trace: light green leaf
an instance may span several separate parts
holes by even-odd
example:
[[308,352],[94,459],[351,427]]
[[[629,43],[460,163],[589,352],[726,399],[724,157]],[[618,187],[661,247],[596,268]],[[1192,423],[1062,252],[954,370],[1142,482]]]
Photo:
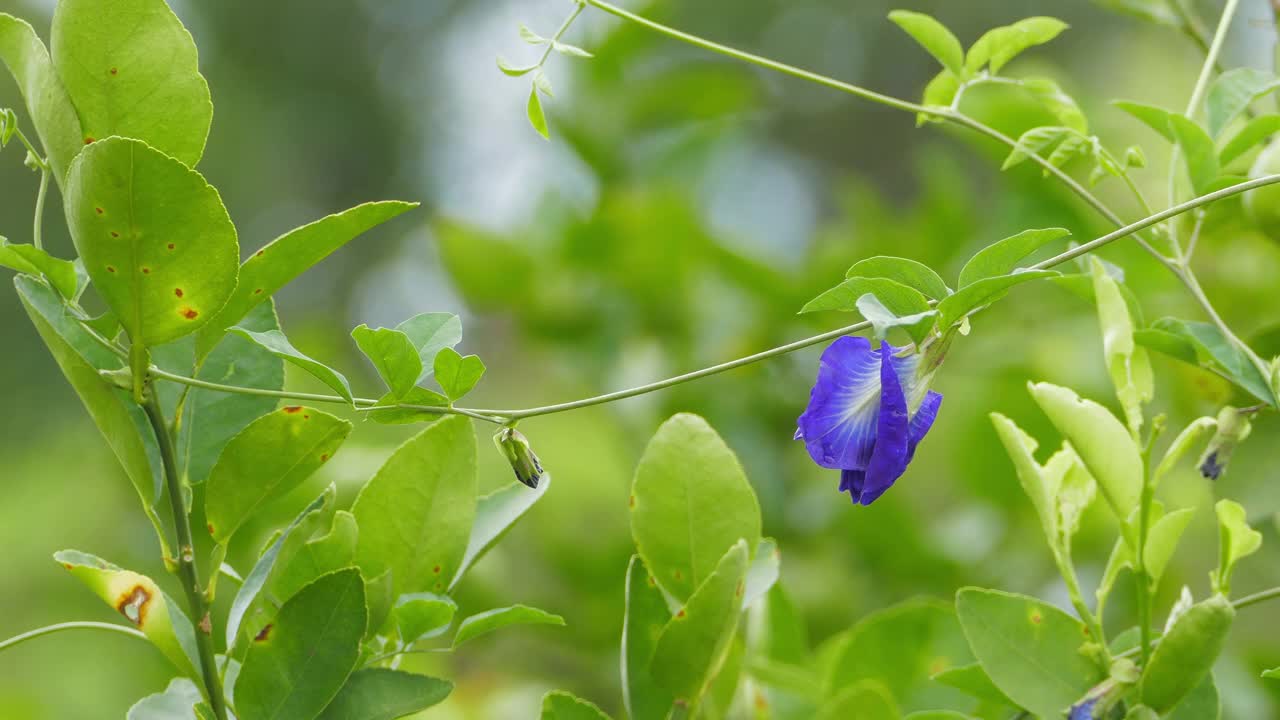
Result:
[[1088,120],[1076,101],[1069,95],[1052,79],[1041,77],[1019,79],[1017,83],[1027,90],[1053,114],[1059,124],[1081,134],[1088,132]]
[[1219,592],[1225,594],[1229,591],[1231,575],[1235,565],[1241,559],[1255,553],[1262,545],[1262,534],[1249,526],[1244,507],[1238,503],[1227,499],[1221,499],[1215,506],[1219,527],[1219,559],[1218,568],[1211,574],[1214,587]]
[[735,455],[703,418],[690,414],[677,414],[662,425],[651,440],[637,467],[631,495],[631,528],[639,554],[658,583],[678,601],[685,601],[712,574],[726,552],[742,538],[749,549],[757,546],[761,532],[760,510],[756,496]]
[[397,325],[395,329],[406,334],[417,350],[422,363],[423,371],[417,382],[421,382],[433,374],[435,358],[439,352],[446,348],[453,348],[462,340],[462,328],[460,319],[456,315],[449,313],[424,313],[413,317]]
[[267,585],[266,595],[278,602],[286,601],[319,577],[354,565],[358,538],[358,526],[353,516],[347,511],[337,511],[333,516],[332,524],[327,533],[321,536],[318,529],[309,540],[305,532],[296,534],[281,549],[280,556]]
[[416,348],[408,336],[401,331],[385,328],[370,329],[367,325],[362,324],[354,329],[351,334],[360,349],[372,363],[390,390],[393,398],[399,400],[406,397],[415,386],[423,370],[423,366]]
[[1028,387],[1034,399],[1058,430],[1071,445],[1092,476],[1118,519],[1123,522],[1137,506],[1144,476],[1142,457],[1134,441],[1121,423],[1104,407],[1089,400],[1082,399],[1071,390],[1046,383],[1031,383]]
[[846,273],[847,278],[859,277],[868,278],[886,278],[910,287],[931,298],[940,300],[952,292],[937,273],[922,263],[905,258],[886,256],[876,256],[856,262]]
[[201,357],[214,347],[225,330],[237,324],[258,304],[268,299],[287,284],[355,238],[374,227],[418,206],[417,202],[385,201],[362,204],[339,213],[330,215],[286,233],[254,253],[239,268],[239,283],[230,299],[198,336],[197,354]]
[[1012,707],[1016,704],[997,688],[978,663],[970,664],[945,670],[932,676],[932,680],[942,684],[959,690],[983,702],[999,706],[1008,706]]
[[449,586],[449,591],[457,586],[467,571],[498,543],[549,489],[552,477],[543,473],[538,488],[532,489],[519,482],[514,482],[489,494],[479,498],[466,550],[457,572]]
[[762,598],[775,586],[780,576],[780,554],[777,543],[773,538],[763,538],[756,547],[747,574],[743,605],[744,610],[749,608]]
[[1035,460],[1034,453],[1038,447],[1038,442],[1019,427],[1010,419],[999,413],[991,413],[990,416],[998,435],[1014,465],[1020,484],[1032,503],[1040,520],[1048,545],[1056,552],[1064,549],[1061,516],[1059,509],[1059,498],[1064,480],[1071,469],[1078,461],[1073,452],[1066,448],[1054,454],[1043,467]]
[[226,544],[238,528],[266,504],[283,496],[298,486],[330,459],[351,432],[352,423],[308,407],[290,406],[255,420],[228,443],[209,475],[206,493],[206,512],[210,532],[216,542]]
[[1212,139],[1199,125],[1182,115],[1170,114],[1169,120],[1173,134],[1177,143],[1182,149],[1183,160],[1193,187],[1198,194],[1204,194],[1211,191],[1210,186],[1218,179],[1219,169],[1217,151]]
[[461,621],[452,643],[452,647],[456,648],[477,637],[511,625],[546,625],[565,626],[564,618],[536,608],[523,605],[514,605],[508,607],[498,608],[467,617]]
[[976,720],[973,717],[959,712],[947,710],[925,710],[910,713],[904,716],[904,720]]
[[965,71],[971,74],[977,72],[985,65],[989,66],[990,72],[995,75],[1012,59],[1029,48],[1049,42],[1069,26],[1065,23],[1052,17],[1032,17],[1021,20],[1010,25],[992,29],[979,38],[970,49],[965,60]]
[[524,24],[522,22],[519,27],[519,35],[521,39],[527,43],[534,45],[546,44],[550,41],[534,32]]
[[1124,720],[1160,720],[1158,715],[1155,711],[1144,705],[1135,705],[1130,707],[1124,717]]
[[1211,672],[1187,695],[1181,700],[1167,716],[1167,720],[1219,720],[1221,713],[1221,702],[1218,689]]
[[73,550],[63,550],[54,554],[54,558],[98,596],[144,634],[187,677],[198,677],[196,660],[197,652],[194,627],[180,607],[149,577],[119,567],[95,556]]
[[[149,516],[158,524],[153,506],[160,499],[163,485],[160,456],[154,433],[146,416],[124,391],[116,389],[99,375],[100,370],[120,370],[124,365],[120,359],[94,340],[76,320],[66,313],[62,300],[49,285],[34,278],[19,276],[15,280],[17,294],[37,331],[126,472]],[[157,532],[165,536],[164,529],[157,524]]]
[[422,711],[443,701],[454,688],[451,682],[433,677],[384,668],[368,667],[353,672],[337,695],[319,716],[318,720],[394,720]]
[[882,339],[886,337],[889,330],[896,327],[901,327],[918,343],[923,342],[936,323],[937,311],[932,309],[906,316],[900,317],[890,311],[870,292],[860,297],[855,303],[860,314],[872,324],[876,338]]
[[1268,114],[1252,118],[1244,126],[1222,145],[1219,155],[1220,165],[1225,166],[1268,138],[1280,131],[1280,114]]
[[1101,261],[1091,257],[1091,270],[1099,319],[1103,336],[1104,355],[1109,373],[1124,412],[1130,433],[1137,437],[1143,422],[1143,406],[1151,401],[1154,393],[1153,374],[1145,348],[1135,346],[1133,337],[1134,325],[1116,280],[1109,275]]
[[1159,107],[1127,101],[1114,101],[1112,104],[1119,109],[1129,114],[1140,121],[1172,143],[1177,141],[1172,128],[1171,119],[1174,113]]
[[673,696],[657,683],[650,672],[650,666],[660,635],[672,616],[661,591],[638,555],[634,555],[629,563],[625,587],[625,606],[620,655],[624,705],[631,720],[665,720],[674,700]]
[[1005,171],[1017,166],[1034,156],[1041,156],[1059,146],[1066,138],[1076,136],[1070,128],[1055,126],[1042,126],[1025,131],[1019,138],[1014,148],[1003,162],[1001,170]]
[[56,5],[51,32],[51,49],[54,65],[78,113],[86,143],[112,136],[135,138],[193,168],[201,158],[214,113],[208,85],[199,71],[195,41],[163,0],[63,0]]
[[[961,80],[950,70],[943,68],[926,86],[922,96],[922,104],[933,107],[951,107],[961,86]],[[930,121],[939,121],[935,117],[921,112],[917,117],[917,126],[921,126]]]
[[966,77],[963,48],[953,33],[931,16],[906,10],[894,10],[888,14],[889,19],[905,31],[946,68],[959,77]]
[[548,97],[553,97],[554,93],[552,88],[552,84],[548,76],[540,69],[534,73],[533,80],[534,89]]
[[200,720],[196,713],[195,706],[203,701],[202,691],[189,679],[182,676],[172,679],[164,691],[145,697],[132,706],[127,713],[126,720]]
[[501,56],[496,57],[497,64],[501,72],[506,75],[512,77],[520,77],[538,68],[537,65],[525,66],[514,66]]
[[581,58],[593,58],[593,54],[579,47],[565,43],[555,41],[552,45],[553,50],[563,55]]
[[235,230],[217,192],[199,174],[140,141],[113,137],[88,145],[74,161],[67,180],[66,207],[69,230],[93,283],[137,347],[163,344],[195,331],[223,306],[236,286],[238,248]]
[[1162,637],[1143,672],[1139,687],[1142,702],[1162,714],[1169,712],[1208,675],[1221,652],[1236,612],[1224,595],[1215,595],[1209,599],[1196,604],[1183,612]]
[[1238,67],[1227,70],[1217,77],[1209,89],[1205,102],[1209,135],[1217,139],[1227,127],[1257,99],[1280,88],[1280,79],[1270,72],[1247,67]]
[[450,400],[456,400],[464,396],[473,389],[485,372],[485,364],[475,355],[462,356],[450,346],[440,350],[434,359],[435,378]]
[[531,125],[544,139],[549,140],[549,131],[546,119],[536,85],[531,90],[526,109],[528,119]]
[[658,638],[649,667],[651,676],[678,699],[693,704],[706,691],[723,661],[735,634],[740,616],[749,554],[747,542],[739,539],[719,560],[714,569],[689,597],[687,602],[669,621]]
[[335,391],[349,403],[353,402],[353,398],[349,383],[344,375],[298,351],[280,330],[270,330],[263,332],[256,332],[236,325],[231,331],[255,343],[274,355],[302,369]]
[[435,423],[400,447],[361,491],[351,509],[360,526],[359,565],[367,577],[375,577],[390,568],[396,593],[426,591],[443,592],[462,564],[476,509],[476,442],[471,422],[462,416],[452,416]]
[[[418,387],[412,387],[404,397],[396,397],[393,393],[389,393],[380,398],[367,412],[367,417],[375,422],[392,425],[426,423],[434,422],[442,417],[442,413],[414,409],[418,407],[437,407],[444,408],[450,405],[448,398],[437,392]],[[401,405],[414,407],[400,407]]]
[[1261,677],[1269,679],[1280,679],[1280,666],[1266,671],[1262,673]]
[[1168,0],[1094,0],[1095,3],[1118,12],[1124,13],[1152,23],[1176,28],[1181,27],[1182,21],[1169,5]]
[[1018,706],[1044,717],[1059,717],[1094,685],[1103,679],[1104,673],[1078,651],[1090,638],[1084,624],[1057,608],[1031,597],[975,588],[964,588],[957,593],[956,609],[961,625],[975,656],[993,683]]
[[280,720],[316,717],[333,700],[356,667],[367,620],[363,579],[354,567],[323,576],[304,588],[283,605],[271,625],[251,642],[233,691],[240,720]]
[[1069,236],[1071,231],[1061,228],[1027,230],[989,245],[978,252],[966,263],[959,276],[959,285],[961,289],[981,279],[1010,274],[1022,260],[1047,244]]
[[1217,427],[1217,420],[1212,417],[1201,417],[1188,424],[1179,434],[1170,445],[1153,475],[1153,483],[1158,484],[1161,479],[1176,466],[1178,462],[1193,446],[1197,445],[1208,431]]
[[810,657],[807,627],[803,618],[781,583],[775,583],[764,596],[763,600],[749,605],[747,648],[753,656],[791,665],[806,665]]
[[6,267],[21,273],[37,276],[44,276],[64,298],[75,299],[78,284],[74,262],[53,257],[43,250],[28,244],[10,244],[0,237],[0,267]]
[[961,288],[954,294],[940,302],[937,307],[940,317],[939,324],[941,328],[948,328],[960,321],[973,311],[991,304],[1004,297],[1012,287],[1026,282],[1048,278],[1057,277],[1059,273],[1047,270],[1017,271],[1010,275],[983,278]]
[[608,716],[594,704],[563,691],[551,691],[544,696],[541,709],[540,720],[610,720]]
[[1130,546],[1129,541],[1126,536],[1119,538],[1114,544],[1102,577],[1096,590],[1095,595],[1100,605],[1104,604],[1120,575],[1125,570],[1133,570],[1135,552]]
[[854,686],[845,689],[823,704],[817,716],[818,720],[897,720],[902,716],[891,693],[876,681],[865,681]]
[[392,611],[401,642],[410,645],[420,640],[438,636],[448,630],[456,613],[457,606],[453,599],[447,596],[430,593],[408,593],[399,597]]
[[1182,534],[1194,514],[1194,508],[1185,508],[1163,515],[1151,525],[1144,551],[1145,569],[1153,587],[1157,586],[1176,548]]
[[31,118],[53,171],[55,181],[62,187],[73,158],[83,149],[84,139],[79,118],[68,94],[54,67],[49,52],[32,27],[25,21],[5,13],[0,13],[0,60],[6,65],[25,101]]
[[896,315],[905,316],[925,312],[929,309],[928,301],[920,291],[896,281],[886,278],[851,277],[812,300],[801,309],[801,313],[831,310],[850,312],[857,311],[857,299],[868,293],[875,295],[883,305]]

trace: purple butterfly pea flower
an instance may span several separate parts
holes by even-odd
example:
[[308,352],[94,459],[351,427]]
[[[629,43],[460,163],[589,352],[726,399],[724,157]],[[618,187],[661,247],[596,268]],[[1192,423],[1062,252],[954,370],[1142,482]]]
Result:
[[917,376],[921,357],[914,353],[899,357],[895,356],[905,348],[894,348],[884,341],[874,350],[866,337],[842,337],[833,342],[823,353],[808,407],[799,418],[795,439],[803,440],[812,459],[821,467],[841,470],[840,492],[849,492],[853,501],[866,506],[886,492],[905,471],[918,446],[936,418],[943,396],[927,388],[927,383]]

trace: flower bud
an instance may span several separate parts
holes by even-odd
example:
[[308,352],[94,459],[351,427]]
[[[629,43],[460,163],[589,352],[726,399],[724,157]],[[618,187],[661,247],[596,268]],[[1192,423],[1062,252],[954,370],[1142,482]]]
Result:
[[494,437],[495,443],[511,465],[516,477],[520,482],[533,489],[537,488],[544,471],[537,457],[534,453],[526,437],[521,433],[510,427],[501,429]]
[[1217,480],[1225,471],[1236,446],[1245,440],[1251,432],[1250,416],[1253,412],[1227,406],[1219,412],[1217,419],[1217,431],[1200,459],[1198,466],[1201,473],[1205,478]]

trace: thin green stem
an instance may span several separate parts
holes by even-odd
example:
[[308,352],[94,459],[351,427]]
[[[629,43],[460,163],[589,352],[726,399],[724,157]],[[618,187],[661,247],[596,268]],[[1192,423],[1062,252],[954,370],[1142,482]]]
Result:
[[547,45],[546,49],[535,67],[539,68],[543,67],[553,51],[556,43],[562,38],[585,8],[585,4],[579,0],[576,4],[574,10],[565,20]]
[[11,637],[0,642],[0,653],[30,640],[64,631],[86,629],[109,631],[146,640],[146,635],[134,628],[112,623],[85,621],[77,621],[55,624],[39,628]]
[[1071,556],[1068,540],[1068,547],[1064,548],[1062,552],[1053,553],[1073,606],[1079,616],[1086,625],[1093,639],[1101,649],[1108,665],[1111,659],[1103,626],[1099,618],[1101,606],[1097,614],[1089,608],[1081,590]]
[[15,128],[14,134],[36,162],[37,168],[43,171],[48,171],[51,169],[46,158],[42,158],[30,141],[20,129]]
[[1238,609],[1247,607],[1274,599],[1280,598],[1280,587],[1276,587],[1248,595],[1237,600],[1232,603],[1235,608]]
[[176,528],[178,551],[175,561],[191,615],[197,629],[195,633],[201,672],[208,701],[218,720],[227,720],[228,716],[221,681],[216,664],[214,647],[211,635],[211,619],[208,605],[200,586],[200,577],[195,558],[193,539],[180,477],[177,470],[172,434],[166,422],[154,387],[147,387],[143,408],[152,426],[161,456],[174,524]]
[[44,212],[44,208],[49,182],[50,172],[47,167],[42,167],[38,192],[35,205],[35,209],[33,223],[33,245],[38,249],[43,249],[42,234],[42,224]]
[[1207,91],[1238,6],[1240,0],[1227,0],[1222,14],[1196,83],[1184,114],[1190,117],[1194,116],[1202,101]]

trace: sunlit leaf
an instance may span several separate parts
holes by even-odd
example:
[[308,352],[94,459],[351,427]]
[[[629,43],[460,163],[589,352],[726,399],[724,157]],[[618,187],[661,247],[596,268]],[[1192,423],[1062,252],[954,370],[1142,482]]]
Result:
[[547,625],[562,626],[566,623],[562,617],[539,609],[523,605],[515,605],[507,607],[498,608],[470,616],[462,620],[452,642],[452,647],[456,648],[480,636],[508,626],[517,625]]
[[1049,228],[1028,230],[989,245],[978,252],[969,260],[960,272],[958,283],[961,289],[982,279],[1011,273],[1024,258],[1050,243],[1070,235],[1070,231],[1062,228]]
[[1101,261],[1094,258],[1091,263],[1094,292],[1103,339],[1104,354],[1109,374],[1124,412],[1130,432],[1136,436],[1143,425],[1143,406],[1152,400],[1154,392],[1153,375],[1146,349],[1134,344],[1134,324],[1129,314],[1124,296],[1120,293],[1119,284],[1107,272]]
[[417,381],[422,382],[433,374],[435,358],[442,349],[455,347],[462,339],[462,325],[458,316],[451,313],[421,313],[397,325],[395,329],[407,336],[418,353],[423,369]]
[[929,311],[928,301],[920,291],[894,280],[883,277],[850,277],[806,304],[799,312],[804,313],[831,310],[849,312],[857,311],[857,300],[865,294],[873,294],[888,309],[895,314],[903,316]]
[[540,720],[610,720],[608,716],[594,704],[563,691],[553,691],[548,693],[543,697]]
[[965,62],[965,70],[970,73],[978,72],[984,65],[989,67],[991,74],[996,74],[1012,59],[1029,48],[1049,42],[1069,26],[1065,23],[1052,17],[1032,17],[1021,20],[1010,25],[992,29],[979,38],[969,50]]
[[456,400],[464,396],[473,389],[485,372],[485,364],[475,355],[462,356],[450,346],[440,350],[434,359],[435,379],[451,400]]
[[147,696],[133,705],[127,713],[126,720],[201,720],[194,707],[203,701],[203,693],[189,678],[179,677],[171,680],[164,691]]
[[1168,118],[1177,143],[1182,149],[1183,160],[1193,187],[1199,195],[1211,192],[1210,187],[1218,177],[1219,171],[1217,151],[1211,138],[1200,126],[1184,116],[1173,114]]
[[1127,101],[1114,101],[1113,105],[1134,117],[1171,142],[1177,142],[1169,119],[1175,114],[1160,107]]
[[904,30],[947,69],[959,77],[966,77],[963,47],[953,33],[931,16],[906,10],[896,10],[889,13],[889,19]]
[[1213,586],[1220,592],[1225,593],[1229,590],[1231,575],[1237,562],[1241,559],[1256,552],[1262,545],[1262,534],[1249,526],[1244,506],[1231,500],[1224,499],[1217,502],[1215,509],[1219,526],[1219,560],[1218,567],[1212,574]]
[[351,334],[360,349],[375,367],[379,375],[390,390],[393,397],[398,400],[407,396],[416,384],[423,370],[423,366],[417,350],[407,335],[399,330],[384,328],[372,329],[363,324],[354,329]]
[[868,278],[886,278],[914,289],[933,299],[940,300],[951,293],[942,278],[933,270],[923,263],[905,258],[886,256],[875,256],[855,263],[846,273],[847,278],[859,277]]
[[526,110],[528,119],[532,127],[545,139],[550,140],[549,131],[546,119],[539,96],[538,88],[535,85],[531,90]]

